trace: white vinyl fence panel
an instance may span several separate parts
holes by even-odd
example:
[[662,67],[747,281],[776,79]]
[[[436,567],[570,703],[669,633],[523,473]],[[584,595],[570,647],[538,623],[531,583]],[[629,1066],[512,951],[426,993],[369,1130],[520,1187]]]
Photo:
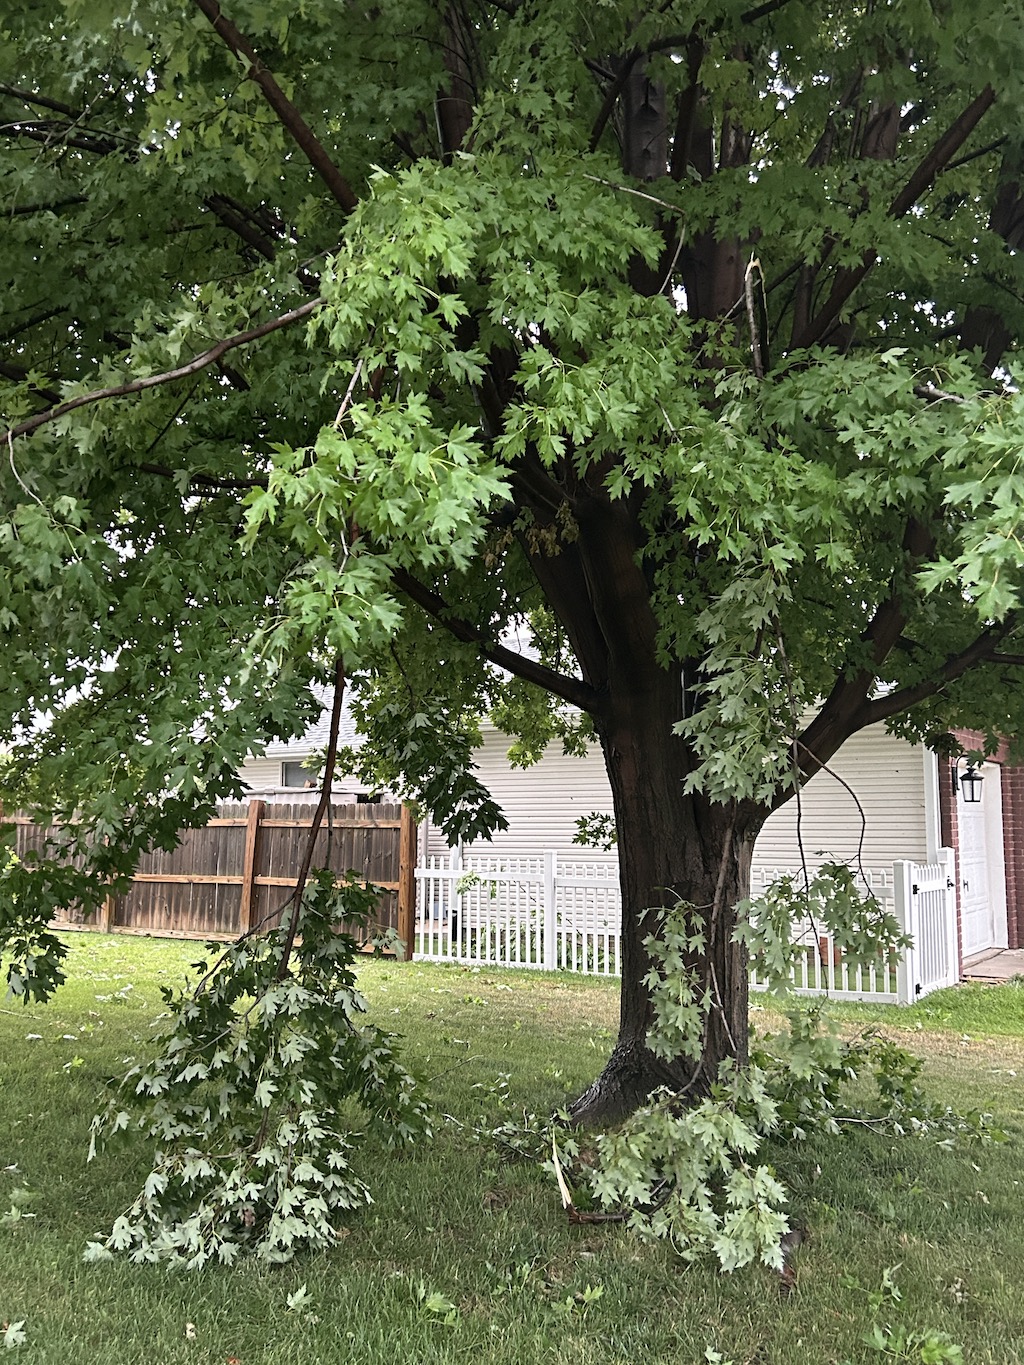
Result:
[[[867,968],[847,962],[825,927],[807,919],[793,927],[792,939],[797,948],[791,978],[794,990],[799,994],[825,995],[842,1000],[866,1000],[878,1003],[899,1003],[897,955],[879,952],[877,962]],[[856,874],[856,880],[862,893],[872,894],[886,911],[895,914],[893,867],[861,867]],[[803,877],[803,869],[759,866],[752,871],[751,894],[755,897],[781,876],[792,876],[799,886]],[[764,989],[765,983],[752,968],[750,976],[751,990]]]
[[907,950],[900,965],[900,997],[902,1002],[911,1002],[936,989],[956,983],[959,978],[959,957],[956,916],[955,856],[953,850],[945,848],[938,850],[937,862],[930,864],[917,864],[899,860],[894,866],[897,915],[905,932],[913,939],[913,946]]
[[[476,965],[517,966],[615,976],[621,972],[620,928],[621,906],[616,862],[572,861],[550,850],[534,857],[462,856],[456,848],[446,856],[432,856],[416,872],[418,887],[415,957],[421,960],[450,961]],[[862,967],[849,964],[824,927],[808,921],[794,928],[799,949],[792,972],[793,989],[802,994],[825,994],[840,999],[906,1003],[959,978],[951,850],[941,850],[937,864],[923,865],[902,861],[889,868],[862,868],[857,877],[915,940],[903,958],[880,950],[877,962]],[[758,868],[751,888],[754,896],[779,875],[797,875],[789,868]],[[764,988],[752,971],[751,987]]]
[[552,850],[533,858],[472,855],[463,859],[455,849],[445,858],[434,856],[415,873],[419,884],[416,954],[421,959],[573,971],[616,976],[620,971],[620,901],[616,863],[583,863],[561,859]]

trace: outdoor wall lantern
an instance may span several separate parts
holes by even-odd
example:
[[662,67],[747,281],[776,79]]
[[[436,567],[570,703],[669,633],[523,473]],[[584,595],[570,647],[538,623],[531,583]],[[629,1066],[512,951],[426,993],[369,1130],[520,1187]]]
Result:
[[952,781],[955,789],[958,778],[958,769],[961,761],[966,761],[968,765],[965,771],[959,775],[959,782],[964,802],[972,804],[980,803],[982,796],[982,789],[983,777],[974,763],[959,756],[952,765]]

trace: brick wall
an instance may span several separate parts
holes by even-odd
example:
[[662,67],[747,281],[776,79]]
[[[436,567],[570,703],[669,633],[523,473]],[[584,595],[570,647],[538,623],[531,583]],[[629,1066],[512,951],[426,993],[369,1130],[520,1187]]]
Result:
[[1005,763],[1001,767],[1001,786],[1003,806],[1003,834],[1006,874],[1008,946],[1012,949],[1024,946],[1024,766]]

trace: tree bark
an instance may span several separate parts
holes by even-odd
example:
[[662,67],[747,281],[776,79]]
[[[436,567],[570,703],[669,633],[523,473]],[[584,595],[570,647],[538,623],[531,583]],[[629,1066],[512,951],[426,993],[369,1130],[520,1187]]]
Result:
[[[717,804],[682,788],[693,761],[686,741],[671,732],[673,723],[681,718],[682,690],[679,672],[651,668],[646,678],[636,676],[630,689],[613,689],[608,715],[597,724],[613,795],[617,829],[622,909],[620,1031],[605,1070],[571,1106],[572,1118],[589,1125],[615,1122],[631,1113],[660,1085],[697,1097],[717,1078],[720,1061],[731,1057],[743,1065],[747,1056],[748,1000],[746,952],[732,941],[736,903],[748,894],[753,842],[768,812],[749,803]],[[686,1057],[666,1061],[652,1054],[646,1040],[653,1017],[651,995],[645,979],[651,964],[644,940],[659,930],[662,909],[681,901],[689,903],[692,922],[702,921],[707,933],[706,950],[692,953],[688,966],[697,978],[699,996],[706,989],[714,1002],[707,1016],[701,1058],[695,1063]]]

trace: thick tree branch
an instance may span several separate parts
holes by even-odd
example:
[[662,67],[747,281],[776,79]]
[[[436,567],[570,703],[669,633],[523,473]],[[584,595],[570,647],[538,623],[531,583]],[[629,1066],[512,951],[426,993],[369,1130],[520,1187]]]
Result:
[[4,83],[0,83],[0,95],[5,95],[17,99],[29,107],[36,107],[45,108],[65,115],[76,120],[83,117],[83,111],[56,99]]
[[584,711],[593,714],[600,704],[599,694],[584,682],[563,675],[541,663],[500,645],[488,643],[480,629],[455,614],[442,597],[403,569],[396,569],[392,575],[395,586],[459,640],[477,647],[482,657],[516,676],[533,683]]
[[437,122],[442,142],[442,157],[447,163],[456,152],[464,148],[472,124],[476,95],[473,78],[474,34],[475,28],[472,20],[457,3],[449,3],[444,16],[445,40],[443,47],[443,62],[449,77],[448,87],[438,93],[436,104]]
[[[870,667],[861,667],[851,675],[841,671],[822,707],[799,738],[809,755],[818,755],[826,763],[849,736],[868,722],[858,720],[877,681],[877,670],[901,639],[907,620],[900,579],[896,579],[888,596],[877,607],[861,638],[862,643],[870,647]],[[916,564],[934,552],[934,533],[926,524],[915,517],[909,517],[901,545],[910,565]]]
[[[246,491],[255,487],[268,487],[268,476],[237,477],[217,476],[189,472],[189,484],[200,490],[207,490],[211,492],[226,491]],[[142,462],[133,467],[143,472],[166,478],[178,478],[185,471],[175,470],[168,466],[149,462]]]
[[48,203],[16,205],[5,211],[5,216],[12,217],[32,215],[38,213],[53,212],[66,207],[88,203],[88,196],[77,194]]
[[[0,376],[17,383],[23,382],[28,378],[29,372],[20,366],[0,360]],[[55,390],[33,385],[30,390],[50,403],[59,403],[61,395]]]
[[[906,624],[907,617],[901,592],[897,586],[888,599],[879,605],[865,633],[864,640],[872,646],[872,662],[877,665],[882,663],[900,638]],[[932,555],[935,549],[935,533],[929,526],[912,516],[908,519],[903,538],[902,547],[910,562],[915,564]]]
[[[224,195],[216,194],[207,197],[204,203],[217,218],[223,226],[234,233],[268,262],[273,262],[277,255],[276,243],[257,227],[249,211]],[[296,277],[309,294],[315,294],[319,287],[319,280],[301,266],[296,268]]]
[[767,0],[763,4],[745,12],[740,17],[740,22],[744,24],[751,24],[784,8],[792,0]]
[[264,65],[253,47],[232,22],[225,16],[216,0],[194,0],[195,4],[207,17],[215,30],[232,52],[248,66],[248,76],[261,90],[279,120],[301,150],[341,208],[350,214],[358,204],[358,199],[328,153],[295,106],[284,93],[269,70]]
[[[991,86],[986,86],[936,142],[917,167],[889,206],[888,217],[900,218],[908,212],[954,156],[995,101],[995,94]],[[845,267],[837,272],[832,289],[826,302],[793,342],[794,347],[800,348],[813,345],[824,337],[838,318],[846,302],[877,261],[878,253],[873,247],[865,255],[861,263],[854,267]]]
[[[1024,664],[1024,656],[997,654],[997,644],[1011,633],[1017,621],[1009,620],[1001,625],[984,630],[966,649],[948,657],[944,664],[929,677],[914,685],[896,690],[863,702],[845,717],[845,722],[840,728],[835,724],[821,725],[828,703],[796,742],[803,756],[800,763],[803,776],[809,778],[822,769],[842,744],[854,733],[904,711],[938,693],[949,683],[955,681],[974,668],[984,664]],[[789,796],[781,793],[776,805],[781,804]]]
[[923,159],[904,187],[890,205],[889,216],[899,218],[908,212],[924,192],[930,186],[970,135],[982,118],[995,102],[996,96],[991,86],[987,86],[967,107]]
[[33,432],[44,425],[80,408],[110,398],[124,397],[188,377],[215,363],[228,352],[295,323],[307,317],[327,301],[322,297],[318,297],[285,314],[272,318],[256,327],[226,338],[186,363],[171,370],[106,388],[91,391],[55,405],[0,434],[0,441],[5,442]]
[[621,57],[621,65],[608,88],[591,132],[589,150],[594,153],[599,143],[616,104],[629,78],[635,64],[642,54],[637,48]]
[[[948,658],[932,677],[917,684],[887,694],[865,704],[858,718],[857,730],[888,718],[936,694],[944,685],[961,677],[972,668],[985,662],[1005,662],[995,654],[996,645],[1013,629],[1011,624],[987,629],[966,649]],[[1011,660],[1015,656],[1005,656]]]
[[267,261],[274,261],[276,254],[275,245],[250,220],[222,195],[212,194],[205,199],[204,203],[223,225],[238,236],[248,245]]

